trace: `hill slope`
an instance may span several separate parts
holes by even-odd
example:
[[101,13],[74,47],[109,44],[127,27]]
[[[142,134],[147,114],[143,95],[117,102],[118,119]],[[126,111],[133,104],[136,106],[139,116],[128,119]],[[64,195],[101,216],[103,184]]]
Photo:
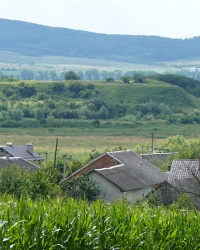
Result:
[[186,59],[194,59],[200,57],[200,37],[189,39],[174,39],[151,36],[118,35],[108,35],[70,29],[64,28],[56,28],[40,25],[19,21],[15,21],[4,19],[0,19],[0,50],[16,52],[26,55],[33,56],[39,56],[48,55],[74,57],[89,58],[101,59],[117,61],[144,63],[159,61],[164,61]]

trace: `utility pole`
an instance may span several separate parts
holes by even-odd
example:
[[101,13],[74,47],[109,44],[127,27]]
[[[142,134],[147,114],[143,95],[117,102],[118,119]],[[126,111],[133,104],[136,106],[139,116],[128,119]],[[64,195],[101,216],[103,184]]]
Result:
[[57,137],[56,142],[55,152],[54,161],[54,167],[56,167],[56,163],[57,151],[58,142],[58,138]]

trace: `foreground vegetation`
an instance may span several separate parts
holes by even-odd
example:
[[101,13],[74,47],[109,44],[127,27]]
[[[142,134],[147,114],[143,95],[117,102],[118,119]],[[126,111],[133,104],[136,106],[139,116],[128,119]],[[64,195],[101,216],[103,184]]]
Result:
[[85,201],[77,201],[70,199],[36,200],[34,203],[31,199],[26,200],[22,198],[20,200],[16,200],[11,197],[4,195],[0,200],[1,211],[0,215],[1,227],[0,235],[1,249],[81,249],[100,249],[118,249],[122,250],[137,249],[152,249],[156,250],[165,249],[200,249],[199,239],[200,229],[200,216],[199,212],[186,210],[177,210],[173,208],[166,209],[162,207],[152,207],[146,204],[131,206],[122,201],[111,205],[101,201],[96,201],[89,204]]
[[[99,200],[91,201],[91,194],[93,198],[99,192],[99,188],[94,188],[96,184],[88,182],[88,179],[77,180],[65,189],[61,189],[60,181],[63,179],[62,169],[63,163],[59,157],[56,164],[57,168],[53,168],[53,164],[50,160],[47,167],[44,162],[41,168],[32,174],[28,171],[11,166],[0,171],[0,229],[0,249],[79,249],[97,249],[101,250],[106,249],[114,250],[151,249],[158,250],[163,249],[200,249],[199,239],[200,227],[200,213],[196,210],[188,199],[184,198],[173,204],[168,207],[159,206],[151,195],[141,203],[133,205],[129,204],[124,200],[113,203],[108,203]],[[173,136],[159,142],[162,148],[167,148],[172,152],[175,148],[179,150],[178,158],[197,158],[200,148],[200,140],[188,140],[182,136]],[[70,174],[69,169],[74,171],[87,161],[77,161],[72,158],[68,157],[67,162],[68,169],[66,174]],[[140,148],[143,147],[145,151],[149,145],[140,139]],[[88,161],[92,159],[87,157]]]

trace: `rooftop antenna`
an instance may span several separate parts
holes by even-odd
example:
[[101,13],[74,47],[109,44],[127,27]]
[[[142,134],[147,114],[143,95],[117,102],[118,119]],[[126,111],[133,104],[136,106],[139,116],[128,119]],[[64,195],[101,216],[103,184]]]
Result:
[[141,180],[142,178],[142,172],[143,162],[140,162],[141,166]]

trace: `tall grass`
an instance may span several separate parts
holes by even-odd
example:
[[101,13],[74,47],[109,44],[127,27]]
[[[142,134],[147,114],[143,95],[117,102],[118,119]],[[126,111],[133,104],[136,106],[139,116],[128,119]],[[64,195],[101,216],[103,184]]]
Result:
[[72,199],[62,200],[39,200],[35,202],[21,198],[18,202],[7,196],[0,197],[0,243],[0,249],[82,249],[122,249],[126,250],[133,249],[152,249],[156,250],[165,249],[200,249],[200,243],[199,239],[200,231],[200,216],[199,212],[183,210],[178,211],[171,209],[157,208],[153,208],[143,205],[128,206],[124,201],[113,204],[109,204],[101,201],[100,200],[88,205],[86,201],[76,201]]

